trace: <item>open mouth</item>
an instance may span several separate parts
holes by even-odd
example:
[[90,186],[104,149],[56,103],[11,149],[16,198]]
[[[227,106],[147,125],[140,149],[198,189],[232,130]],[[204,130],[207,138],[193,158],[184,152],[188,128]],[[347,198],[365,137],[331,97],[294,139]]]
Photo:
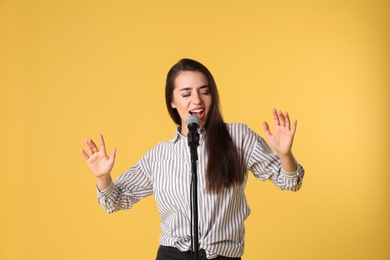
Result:
[[193,115],[197,116],[201,121],[204,117],[204,109],[194,109],[195,110],[191,110],[189,113],[192,115]]

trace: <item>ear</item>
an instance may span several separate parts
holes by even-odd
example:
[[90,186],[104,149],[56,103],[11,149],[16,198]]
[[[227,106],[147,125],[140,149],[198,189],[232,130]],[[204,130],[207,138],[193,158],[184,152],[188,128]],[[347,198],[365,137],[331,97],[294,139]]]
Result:
[[176,106],[174,102],[172,100],[171,105],[171,107],[174,108],[176,108]]

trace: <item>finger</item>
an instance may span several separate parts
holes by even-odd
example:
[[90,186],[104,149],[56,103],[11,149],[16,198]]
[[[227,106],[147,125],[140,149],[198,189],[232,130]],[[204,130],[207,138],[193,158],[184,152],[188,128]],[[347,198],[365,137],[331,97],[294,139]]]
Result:
[[99,139],[100,149],[100,150],[104,152],[105,155],[106,153],[106,151],[105,142],[102,134],[99,134],[98,139]]
[[95,143],[92,139],[87,139],[88,141],[89,146],[90,144],[90,148],[92,151],[92,153],[94,153],[99,151]]
[[285,126],[285,119],[282,111],[279,111],[278,113],[280,124],[281,126]]
[[272,134],[270,131],[269,126],[267,122],[263,122],[263,128],[267,137],[267,138],[273,135]]
[[81,148],[80,147],[80,151],[85,160],[88,160],[89,159],[89,155]]
[[293,124],[292,125],[291,129],[293,133],[294,134],[295,134],[297,126],[297,120],[294,120]]
[[276,108],[273,109],[274,124],[275,126],[279,126],[280,124],[279,119]]
[[288,113],[289,112],[285,112],[284,114],[285,126],[288,127],[289,131],[290,129],[290,119]]
[[94,152],[91,145],[91,139],[87,138],[89,139],[85,139],[85,141],[84,141],[86,145],[87,152],[90,154],[93,154]]

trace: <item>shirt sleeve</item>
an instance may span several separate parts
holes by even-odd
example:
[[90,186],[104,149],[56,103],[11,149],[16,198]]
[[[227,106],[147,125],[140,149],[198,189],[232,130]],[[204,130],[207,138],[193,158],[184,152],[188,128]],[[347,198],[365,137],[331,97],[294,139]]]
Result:
[[253,173],[255,177],[263,181],[269,180],[282,190],[298,191],[302,185],[302,180],[304,176],[304,169],[299,163],[296,172],[287,172],[282,169],[278,155],[268,145],[263,138],[245,126],[246,130],[245,139],[247,140],[243,142],[244,149],[247,156],[246,160],[247,165],[247,169]]
[[99,203],[107,213],[112,213],[119,210],[128,210],[136,203],[147,196],[151,195],[153,192],[153,187],[152,182],[147,170],[147,160],[143,159],[127,171],[122,174],[115,182],[111,183],[109,187],[102,191],[97,190],[98,201]]

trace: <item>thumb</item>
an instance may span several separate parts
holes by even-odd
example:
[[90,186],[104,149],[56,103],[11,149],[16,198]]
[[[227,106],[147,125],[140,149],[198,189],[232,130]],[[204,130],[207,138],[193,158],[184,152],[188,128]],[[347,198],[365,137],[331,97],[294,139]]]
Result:
[[270,131],[269,126],[267,122],[263,122],[263,128],[265,133],[268,139],[272,134]]
[[113,163],[115,162],[116,152],[117,148],[113,148],[111,152],[109,160]]

